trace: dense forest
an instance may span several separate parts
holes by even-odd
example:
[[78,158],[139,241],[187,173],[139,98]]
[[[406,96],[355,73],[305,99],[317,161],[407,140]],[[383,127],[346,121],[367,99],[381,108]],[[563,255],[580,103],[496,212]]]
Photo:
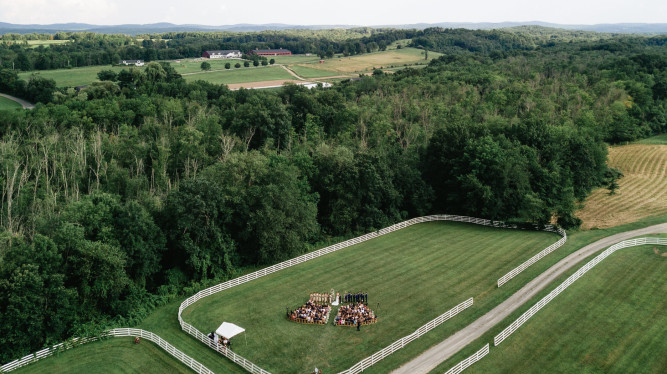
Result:
[[[569,229],[580,225],[573,211],[594,187],[609,185],[619,174],[606,166],[607,145],[667,131],[667,37],[610,37],[571,39],[516,33],[431,29],[417,32],[401,30],[362,36],[364,45],[410,38],[413,45],[446,54],[422,69],[405,69],[389,75],[378,70],[371,76],[310,90],[293,84],[275,91],[229,89],[201,81],[186,83],[167,62],[151,62],[143,69],[125,69],[113,80],[97,82],[81,90],[56,88],[54,82],[35,75],[26,83],[11,69],[0,69],[0,91],[40,102],[34,110],[0,111],[0,362],[4,362],[73,336],[85,336],[107,327],[132,325],[171,296],[234,276],[246,268],[271,264],[306,252],[322,242],[377,229],[407,218],[432,213],[450,213],[537,224],[555,222]],[[6,68],[7,56],[25,56],[33,67],[43,57],[53,67],[62,56],[137,53],[140,58],[153,49],[160,60],[191,48],[196,55],[204,48],[232,48],[235,43],[272,43],[256,39],[260,33],[229,35],[173,35],[163,55],[153,41],[143,46],[127,45],[123,36],[96,35],[44,51],[19,44],[2,44],[2,63]],[[323,38],[313,45],[343,53],[347,41]],[[294,44],[314,42],[295,37]]]

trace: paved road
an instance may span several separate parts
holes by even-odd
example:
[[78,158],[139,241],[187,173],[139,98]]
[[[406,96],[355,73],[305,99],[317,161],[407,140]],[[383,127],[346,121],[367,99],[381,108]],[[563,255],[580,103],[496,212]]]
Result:
[[562,274],[576,265],[589,256],[610,246],[620,241],[647,234],[662,233],[667,233],[667,223],[661,224],[617,234],[601,239],[574,252],[531,281],[502,303],[466,327],[396,370],[392,373],[399,374],[413,374],[428,373],[441,363],[478,338],[504,319],[546,287]]
[[1,93],[0,92],[0,96],[7,98],[21,104],[24,109],[34,109],[34,105],[26,101],[13,96]]

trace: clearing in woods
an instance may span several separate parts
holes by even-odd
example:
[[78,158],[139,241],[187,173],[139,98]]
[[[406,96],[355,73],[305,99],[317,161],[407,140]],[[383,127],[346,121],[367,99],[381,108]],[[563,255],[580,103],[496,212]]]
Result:
[[618,181],[619,187],[614,195],[610,195],[606,188],[597,189],[586,199],[584,208],[578,211],[577,216],[583,220],[582,229],[605,228],[636,221],[644,217],[663,214],[667,213],[667,140],[663,135],[645,140],[640,144],[633,144],[610,147],[608,165],[620,169],[625,176]]
[[[411,48],[404,48],[402,49],[390,50],[346,57],[340,56],[324,60],[324,63],[320,63],[296,64],[291,66],[296,72],[301,74],[298,69],[303,67],[326,72],[329,72],[331,76],[346,74],[369,72],[376,68],[402,67],[406,65],[412,65],[420,63],[426,63],[434,58],[438,58],[441,54],[434,52],[428,52],[428,60],[425,60],[424,51],[419,49]],[[310,78],[321,77],[320,73],[311,72],[303,70],[303,78]]]
[[[507,339],[497,347],[491,346],[490,353],[465,371],[468,373],[661,373],[667,366],[667,313],[667,300],[664,296],[667,292],[667,258],[656,255],[651,245],[621,249],[604,260],[560,294]],[[509,325],[517,317],[579,268],[577,266],[554,283],[521,309],[501,323],[493,330],[432,371],[432,373],[442,373],[489,342],[493,342],[493,335]]]
[[[301,264],[221,292],[198,301],[183,312],[184,319],[206,334],[215,329],[225,320],[246,328],[247,346],[244,337],[234,339],[234,351],[272,373],[309,372],[314,366],[329,372],[339,372],[394,342],[470,297],[475,297],[473,306],[409,345],[404,354],[421,352],[437,341],[465,326],[476,313],[482,313],[496,305],[520,285],[518,281],[499,290],[496,285],[497,278],[557,240],[558,236],[551,233],[492,228],[451,222],[431,222],[415,225]],[[294,309],[307,302],[310,292],[327,292],[332,288],[339,292],[368,292],[369,305],[379,317],[376,324],[362,327],[360,332],[352,327],[339,326],[327,325],[302,325],[286,319],[286,309]],[[376,372],[387,372],[389,367],[399,366],[404,358],[398,355],[395,362],[393,355],[383,361]]]

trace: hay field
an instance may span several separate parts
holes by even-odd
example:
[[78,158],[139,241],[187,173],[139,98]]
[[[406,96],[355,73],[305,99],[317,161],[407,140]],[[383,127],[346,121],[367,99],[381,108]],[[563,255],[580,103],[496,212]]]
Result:
[[647,141],[654,144],[634,144],[610,147],[608,163],[611,167],[615,167],[621,170],[625,176],[619,181],[619,187],[615,195],[609,195],[609,191],[603,188],[597,189],[586,199],[584,208],[577,212],[577,216],[583,220],[582,229],[606,228],[636,221],[644,217],[663,214],[667,213],[667,144],[655,144],[661,142],[648,139]]
[[346,57],[335,57],[331,59],[326,59],[324,63],[302,64],[295,64],[293,68],[300,66],[331,72],[331,75],[351,74],[353,73],[370,71],[374,68],[409,65],[420,63],[425,63],[442,55],[433,51],[428,53],[428,60],[424,59],[423,51],[415,48],[404,48],[399,50],[391,50]]

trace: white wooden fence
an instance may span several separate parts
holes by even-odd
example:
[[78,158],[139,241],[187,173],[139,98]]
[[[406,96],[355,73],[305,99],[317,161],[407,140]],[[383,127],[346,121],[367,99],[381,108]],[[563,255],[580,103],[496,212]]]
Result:
[[508,281],[516,276],[528,267],[560,247],[565,243],[567,239],[567,235],[565,231],[561,228],[549,227],[551,228],[544,230],[557,233],[563,237],[560,240],[546,248],[528,260],[512,270],[501,278],[499,278],[497,283],[499,287],[508,282]]
[[[493,227],[518,229],[525,228],[512,224],[507,224],[503,222],[465,216],[449,215],[432,215],[430,216],[417,217],[370,233],[308,253],[254,272],[219,284],[200,291],[183,301],[179,307],[178,318],[182,330],[218,351],[250,372],[263,374],[268,372],[246,359],[228,350],[223,351],[204,334],[182,319],[182,312],[189,306],[203,298],[276,272],[337,251],[398,230],[420,223],[435,221],[451,221],[469,223]],[[542,227],[536,225],[531,228],[566,235],[562,229],[549,225]],[[558,242],[549,247],[550,251],[544,254],[508,278],[505,282],[536,261],[557,248],[563,243],[551,249]],[[562,240],[564,244],[565,235]]]
[[[140,337],[156,344],[168,353],[199,374],[214,374],[211,370],[182,352],[157,335],[151,332],[139,329],[122,328],[106,331],[102,336],[125,337]],[[75,338],[68,342],[60,343],[49,348],[44,349],[24,357],[1,366],[0,372],[8,372],[50,356],[58,352],[65,351],[78,345],[98,340],[98,337],[91,337],[81,339]]]
[[544,297],[536,304],[518,318],[500,333],[494,337],[494,345],[497,346],[535,314],[575,281],[592,268],[607,257],[619,249],[642,245],[667,245],[667,239],[661,238],[652,238],[640,238],[622,241],[610,247],[583,266],[577,271],[563,282],[559,286]]
[[340,374],[356,374],[360,373],[388,356],[401,349],[406,345],[420,337],[459,313],[460,311],[464,310],[473,305],[473,298],[469,298],[469,299],[460,304],[441,315],[430,321],[413,332],[413,333],[402,338],[374,354],[362,360],[348,369],[339,373]]
[[489,353],[490,346],[488,342],[484,347],[472,355],[460,362],[456,365],[448,370],[445,374],[458,374],[462,372],[462,371],[481,359],[482,358]]

